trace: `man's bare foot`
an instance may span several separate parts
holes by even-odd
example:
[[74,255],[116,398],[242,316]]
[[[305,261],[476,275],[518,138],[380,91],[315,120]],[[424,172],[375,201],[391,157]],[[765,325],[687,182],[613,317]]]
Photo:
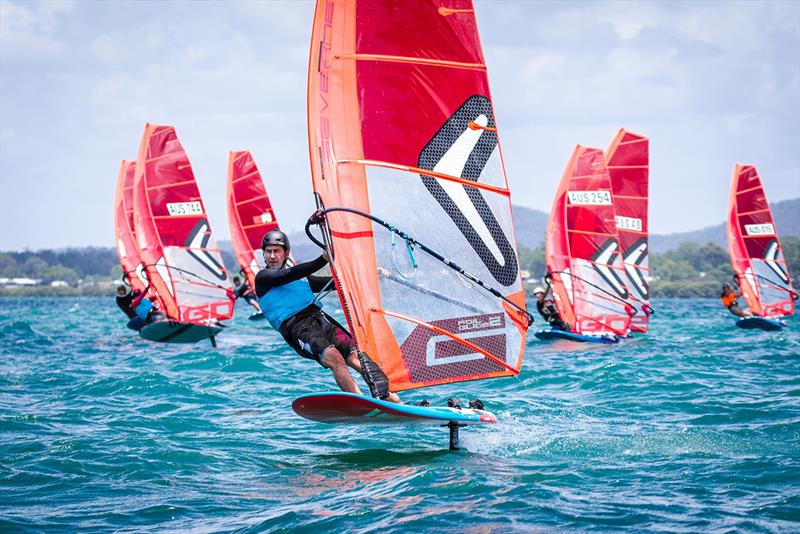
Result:
[[401,404],[403,404],[402,400],[400,398],[397,394],[393,392],[389,392],[389,396],[385,399],[390,402]]

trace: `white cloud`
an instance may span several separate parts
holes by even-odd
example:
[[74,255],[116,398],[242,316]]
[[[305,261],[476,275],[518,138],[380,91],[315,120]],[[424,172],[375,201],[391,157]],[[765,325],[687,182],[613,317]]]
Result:
[[53,35],[58,27],[61,14],[69,13],[75,5],[70,1],[16,2],[9,0],[3,0],[0,4],[0,50],[2,50],[2,59],[4,63],[15,61],[29,61],[39,58],[52,58],[58,56],[65,50],[66,46],[64,42]]

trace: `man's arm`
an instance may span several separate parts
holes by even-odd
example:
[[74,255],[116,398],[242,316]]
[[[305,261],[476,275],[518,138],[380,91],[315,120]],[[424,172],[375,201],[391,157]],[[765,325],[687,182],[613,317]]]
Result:
[[331,281],[333,277],[327,276],[317,276],[309,275],[307,278],[309,282],[312,292],[317,293],[324,290]]
[[314,260],[290,267],[279,269],[263,269],[256,275],[256,292],[259,297],[263,296],[269,289],[283,285],[307,277],[327,265],[327,261],[322,255]]

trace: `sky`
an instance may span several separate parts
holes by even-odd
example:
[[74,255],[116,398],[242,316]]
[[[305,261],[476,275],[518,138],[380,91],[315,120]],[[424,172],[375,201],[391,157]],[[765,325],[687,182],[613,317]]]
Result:
[[[299,230],[313,209],[306,129],[306,80],[313,1],[209,2],[125,2],[0,0],[0,251],[89,245],[113,246],[112,214],[115,184],[121,160],[135,158],[145,122],[174,125],[190,159],[217,239],[228,239],[225,205],[225,176],[229,150],[250,148],[259,166],[284,230]],[[731,172],[735,163],[756,163],[771,202],[800,196],[800,2],[530,2],[494,0],[476,2],[476,10],[513,204],[548,211],[559,180],[575,144],[606,148],[621,127],[650,137],[650,232],[671,233],[718,224],[724,220]]]

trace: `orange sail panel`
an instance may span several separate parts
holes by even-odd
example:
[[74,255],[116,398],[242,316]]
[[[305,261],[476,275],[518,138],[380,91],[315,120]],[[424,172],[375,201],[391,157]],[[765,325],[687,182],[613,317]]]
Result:
[[227,211],[232,243],[240,268],[251,288],[255,288],[255,275],[265,266],[261,252],[261,240],[267,232],[278,228],[278,223],[260,173],[249,150],[229,152],[227,180]]
[[611,180],[612,192],[616,213],[616,224],[626,277],[626,284],[636,312],[631,321],[631,330],[635,332],[647,332],[650,311],[648,240],[649,229],[648,218],[649,138],[621,129],[609,147],[607,153],[607,166]]
[[620,256],[611,183],[602,149],[577,146],[574,150],[557,190],[548,224],[546,239],[546,260],[548,272],[551,276],[554,299],[562,319],[571,326],[573,332],[588,335],[627,335],[633,310],[626,302],[629,295],[624,279],[625,273]]
[[736,165],[733,172],[729,201],[729,212],[727,228],[728,245],[733,269],[747,304],[754,314],[763,317],[776,317],[794,314],[794,291],[775,225],[762,183],[754,165]]
[[144,290],[147,284],[147,280],[143,265],[140,260],[140,254],[134,231],[132,212],[133,194],[133,185],[136,161],[122,161],[119,172],[117,182],[114,209],[114,223],[117,251],[123,271],[123,276],[133,289]]
[[[437,1],[396,2],[392,0],[318,0],[315,13],[309,67],[309,145],[314,189],[321,207],[349,207],[384,220],[463,267],[466,271],[496,288],[516,306],[525,307],[512,221],[510,197],[498,141],[497,127],[472,2],[465,0],[450,0],[444,8]],[[359,347],[384,369],[394,390],[516,374],[521,365],[527,325],[518,310],[470,282],[433,257],[413,248],[382,226],[354,213],[329,212],[327,222],[334,255],[332,269],[349,326]]]
[[137,158],[134,185],[134,214],[136,234],[148,277],[160,301],[162,310],[172,319],[184,323],[204,325],[231,318],[233,311],[232,291],[220,252],[212,235],[207,216],[188,157],[180,143],[173,127],[147,124],[145,128]]

